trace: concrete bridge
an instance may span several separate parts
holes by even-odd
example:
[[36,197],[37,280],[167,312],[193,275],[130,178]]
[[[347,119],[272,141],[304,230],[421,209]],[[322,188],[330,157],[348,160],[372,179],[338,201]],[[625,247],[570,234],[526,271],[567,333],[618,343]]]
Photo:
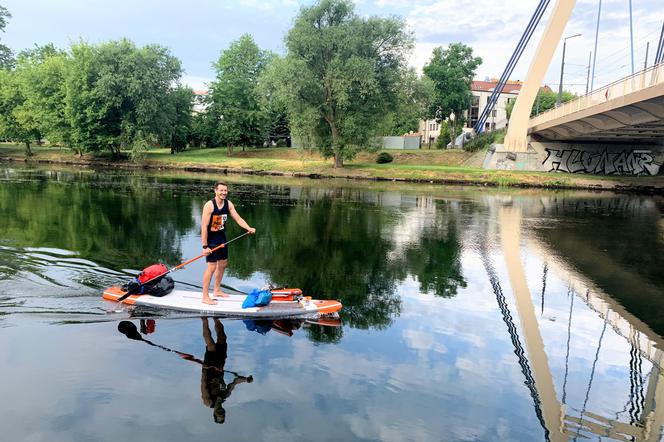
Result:
[[658,64],[601,88],[533,118],[529,117],[536,96],[557,46],[577,0],[557,0],[513,109],[504,143],[492,146],[485,159],[484,167],[491,169],[513,169],[601,174],[658,175],[664,160],[664,64]]
[[654,140],[664,140],[664,65],[660,64],[613,83],[534,117],[529,120],[528,133],[532,140],[590,142],[650,143]]

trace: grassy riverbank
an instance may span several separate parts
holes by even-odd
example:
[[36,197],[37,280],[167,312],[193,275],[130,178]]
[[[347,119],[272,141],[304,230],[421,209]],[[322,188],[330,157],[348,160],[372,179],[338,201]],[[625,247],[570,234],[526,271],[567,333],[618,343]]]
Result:
[[77,156],[71,150],[51,147],[33,147],[33,157],[26,158],[24,148],[18,145],[0,144],[0,161],[23,161],[112,167],[167,168],[210,172],[264,174],[292,176],[384,180],[524,187],[573,188],[664,192],[664,177],[641,177],[599,176],[536,172],[487,170],[479,168],[483,153],[471,153],[459,150],[388,151],[394,158],[393,162],[385,164],[375,164],[376,153],[361,153],[354,160],[346,162],[342,169],[334,169],[331,159],[323,159],[317,151],[281,148],[235,150],[230,156],[225,148],[205,149],[194,149],[171,155],[169,149],[155,149],[147,152],[144,159],[137,161],[111,161],[107,154]]

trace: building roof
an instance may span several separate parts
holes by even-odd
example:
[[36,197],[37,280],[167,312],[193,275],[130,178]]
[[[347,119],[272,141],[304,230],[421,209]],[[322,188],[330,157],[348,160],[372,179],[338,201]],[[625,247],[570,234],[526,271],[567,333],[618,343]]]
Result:
[[[494,90],[498,83],[497,81],[482,81],[474,80],[471,84],[471,90],[474,91],[490,92]],[[521,82],[507,82],[503,88],[502,93],[518,93],[520,90],[522,85]]]
[[207,90],[195,90],[192,92],[196,95],[200,95],[199,96],[203,95],[207,95],[209,91]]

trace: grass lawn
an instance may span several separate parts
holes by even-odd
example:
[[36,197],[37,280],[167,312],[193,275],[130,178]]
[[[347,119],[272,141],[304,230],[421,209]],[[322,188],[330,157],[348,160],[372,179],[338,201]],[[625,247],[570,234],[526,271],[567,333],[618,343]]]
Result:
[[[488,170],[464,166],[474,154],[460,150],[447,150],[387,151],[395,158],[392,163],[380,164],[375,163],[377,153],[360,152],[353,161],[344,161],[344,168],[334,169],[332,159],[325,159],[316,151],[286,148],[236,148],[230,156],[226,148],[191,149],[172,155],[169,149],[151,149],[142,160],[111,162],[109,153],[77,155],[69,149],[54,147],[35,146],[30,161],[112,166],[186,169],[221,170],[231,172],[241,172],[310,175],[329,177],[408,181],[423,181],[505,186],[610,189],[653,188],[664,190],[664,177],[644,177],[606,176],[520,171]],[[0,143],[0,158],[22,161],[26,159],[24,146]]]

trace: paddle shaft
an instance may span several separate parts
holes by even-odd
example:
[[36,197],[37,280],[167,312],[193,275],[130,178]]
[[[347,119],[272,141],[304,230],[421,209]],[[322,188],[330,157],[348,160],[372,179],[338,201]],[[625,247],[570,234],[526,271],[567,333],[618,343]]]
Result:
[[[203,253],[180,264],[159,275],[156,276],[140,284],[144,286],[151,282],[185,266],[207,255]],[[248,231],[244,233],[211,249],[211,253],[219,249],[224,247],[230,243],[239,239],[244,236],[248,235],[250,233]],[[129,292],[117,299],[118,302],[120,302],[133,294]]]
[[[197,358],[193,355],[166,347],[143,338],[141,338],[142,341],[148,344],[164,350],[170,352],[176,353],[178,355],[183,359],[197,363],[204,367],[209,368],[214,368],[221,371],[218,367],[211,365],[205,364],[203,360]],[[245,377],[236,372],[228,370],[223,369],[223,371],[234,375],[238,377]]]

